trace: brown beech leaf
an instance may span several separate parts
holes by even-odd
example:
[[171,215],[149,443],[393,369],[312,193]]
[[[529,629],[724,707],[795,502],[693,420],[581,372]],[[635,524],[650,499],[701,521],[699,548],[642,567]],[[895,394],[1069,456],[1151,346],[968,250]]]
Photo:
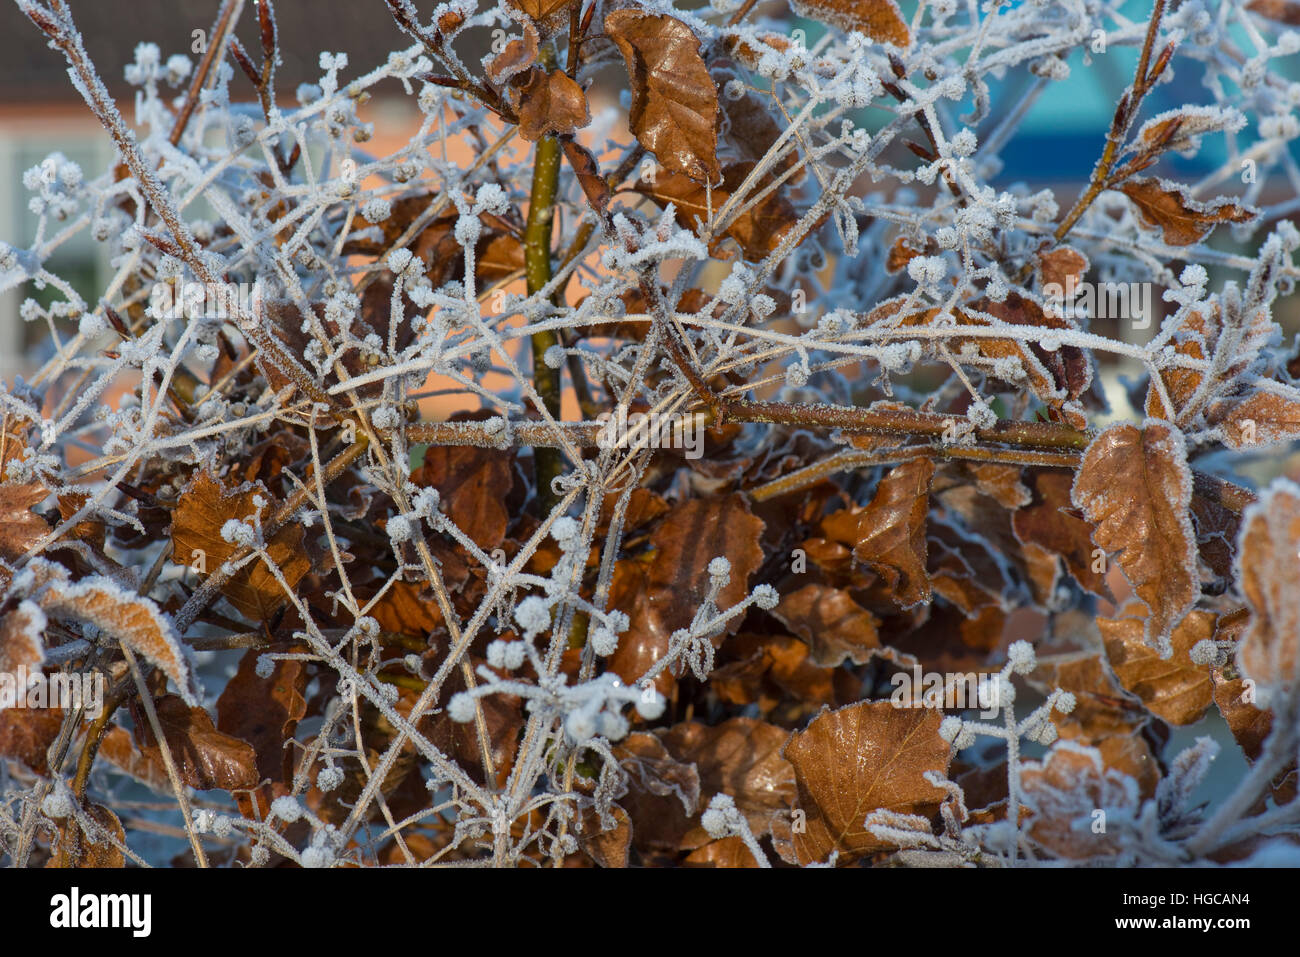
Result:
[[609,830],[602,830],[599,816],[593,808],[587,808],[582,815],[582,827],[578,834],[579,846],[598,866],[606,868],[627,868],[632,837],[632,824],[627,812],[616,804],[611,811],[617,825]]
[[1185,186],[1150,177],[1137,177],[1125,182],[1120,188],[1136,206],[1142,219],[1147,225],[1160,228],[1165,242],[1177,246],[1191,245],[1201,241],[1220,223],[1247,223],[1258,215],[1257,211],[1225,198],[1206,203],[1192,199]]
[[1062,739],[1052,747],[1043,761],[1025,761],[1022,766],[1021,778],[1025,804],[1030,813],[1029,836],[1035,843],[1058,857],[1076,860],[1113,856],[1123,848],[1122,834],[1115,829],[1100,833],[1073,827],[1078,818],[1089,818],[1095,808],[1105,810],[1107,814],[1136,813],[1140,792],[1126,784],[1125,779],[1133,776],[1109,764],[1103,750]]
[[523,37],[511,39],[499,53],[486,66],[487,77],[495,84],[501,86],[518,74],[530,68],[536,61],[538,55],[540,38],[536,29],[532,23],[524,23]]
[[911,41],[908,26],[894,0],[791,0],[791,6],[798,15],[833,25],[846,32],[859,31],[876,41],[887,42],[899,47],[907,47]]
[[1033,494],[1023,482],[1023,471],[1021,467],[1001,464],[979,464],[972,467],[971,472],[980,491],[994,499],[1005,508],[1018,508],[1029,505],[1033,500]]
[[97,754],[119,770],[161,795],[175,796],[159,752],[155,750],[147,754],[141,751],[127,730],[114,724],[108,730],[101,741]]
[[293,738],[298,723],[306,714],[307,706],[304,694],[308,679],[304,662],[297,660],[275,660],[270,673],[265,679],[257,674],[257,664],[263,653],[260,649],[249,649],[242,658],[235,676],[228,682],[217,702],[217,728],[221,732],[252,744],[256,755],[259,780],[283,781],[291,777],[293,752],[284,745]]
[[649,14],[632,9],[619,9],[607,14],[603,26],[624,57],[632,93],[629,126],[638,140],[668,170],[702,182],[716,183],[722,173],[716,156],[718,99],[717,89],[699,52],[700,40],[684,22],[670,16]]
[[1168,151],[1185,152],[1199,148],[1201,137],[1207,134],[1227,130],[1237,132],[1244,123],[1244,116],[1217,106],[1185,105],[1153,118],[1143,125],[1134,141],[1135,147],[1146,154]]
[[[710,221],[710,210],[716,215],[734,191],[738,189],[756,165],[752,161],[729,163],[723,171],[723,184],[707,193],[704,187],[687,176],[660,172],[650,181],[638,181],[637,190],[665,208],[672,203],[677,221],[681,226],[703,232]],[[761,260],[780,244],[786,235],[797,223],[799,218],[792,203],[778,190],[770,193],[739,216],[731,219],[722,235],[713,237],[709,251],[716,253],[722,245],[723,236],[731,237],[740,245],[744,258],[753,261]],[[770,174],[762,178],[750,195],[762,191],[771,179]]]
[[[252,744],[217,730],[208,712],[203,707],[191,707],[175,695],[166,695],[156,700],[155,705],[160,725],[180,777],[185,784],[199,790],[219,789],[228,791],[255,787],[258,783],[257,756]],[[137,729],[137,739],[144,754],[162,765],[161,753],[148,721],[142,720]]]
[[591,118],[586,96],[581,87],[563,71],[559,69],[548,71],[534,65],[526,79],[519,87],[517,93],[520,135],[531,143],[550,135],[567,136],[588,125]]
[[[725,137],[742,159],[757,162],[762,160],[781,137],[783,130],[762,98],[746,89],[743,95],[736,100],[722,99],[720,104],[728,122]],[[788,150],[773,167],[775,174],[781,175],[797,166],[799,158],[798,150]],[[734,72],[728,69],[714,71],[715,80],[720,89],[730,79],[736,78]],[[796,184],[802,180],[805,171],[801,168],[786,181]]]
[[1059,246],[1040,255],[1037,262],[1041,281],[1040,285],[1046,296],[1050,287],[1056,287],[1064,294],[1077,285],[1088,271],[1090,264],[1087,256],[1070,246]]
[[74,583],[69,583],[67,573],[62,567],[41,559],[36,559],[27,566],[45,579],[32,598],[48,617],[70,618],[96,626],[104,635],[129,647],[170,678],[187,702],[196,705],[200,696],[194,681],[194,676],[169,619],[151,599],[137,595],[105,576],[89,575]]
[[64,714],[63,709],[39,708],[7,708],[0,711],[0,758],[11,758],[20,761],[37,774],[48,775],[49,769],[47,754],[49,747],[57,738],[61,730]]
[[[46,864],[47,868],[124,868],[127,860],[118,846],[125,846],[125,831],[116,814],[102,805],[88,804],[84,810],[95,826],[88,833],[75,818],[67,818],[60,823],[57,850]],[[112,842],[110,835],[118,841],[116,845]]]
[[[270,496],[260,483],[245,483],[229,490],[207,471],[197,474],[182,493],[172,522],[173,562],[191,567],[202,577],[216,572],[239,548],[221,537],[221,530],[227,520],[248,521],[258,510],[253,499],[259,495],[269,502]],[[258,558],[243,566],[222,588],[223,595],[241,612],[255,622],[268,621],[286,600],[284,591],[263,560]],[[302,526],[289,524],[277,531],[267,544],[267,553],[279,567],[289,587],[295,587],[311,567],[303,545]],[[261,511],[265,523],[270,513],[265,506]]]
[[693,851],[683,859],[682,866],[687,867],[731,868],[756,868],[761,867],[741,837],[732,836],[713,841]]
[[[927,573],[926,519],[929,507],[929,488],[936,468],[930,459],[916,458],[898,465],[881,478],[872,500],[865,508],[833,514],[821,523],[828,536],[853,546],[854,557],[882,579],[896,604],[905,608],[931,599],[931,588]],[[850,533],[850,520],[854,526]]]
[[[25,599],[12,611],[0,618],[0,674],[14,676],[22,666],[31,674],[38,672],[45,656],[42,634],[47,620],[38,604]],[[5,710],[8,704],[0,695],[0,711]],[[18,694],[23,689],[15,689]]]
[[1092,540],[1108,553],[1115,553],[1121,568],[1136,594],[1151,611],[1144,621],[1145,640],[1167,658],[1173,649],[1168,636],[1196,602],[1200,592],[1196,558],[1196,542],[1189,515],[1192,481],[1182,432],[1166,422],[1148,419],[1141,429],[1127,423],[1108,428],[1089,445],[1075,479],[1071,500],[1095,526]]
[[1270,710],[1259,708],[1254,702],[1254,693],[1249,693],[1245,678],[1239,675],[1230,676],[1226,668],[1221,667],[1213,669],[1214,701],[1239,746],[1248,759],[1253,762],[1259,757],[1272,728],[1273,716]]
[[12,562],[19,558],[44,535],[51,530],[44,519],[31,510],[48,495],[48,490],[39,483],[13,484],[0,484],[0,559]]
[[1219,429],[1224,445],[1233,449],[1264,446],[1293,440],[1300,436],[1300,403],[1274,393],[1258,392],[1246,398],[1215,403],[1206,418]]
[[877,809],[927,816],[935,815],[946,793],[925,780],[924,772],[948,773],[950,746],[937,733],[943,715],[935,709],[897,708],[887,701],[866,701],[818,715],[786,745],[782,754],[794,766],[798,790],[796,809],[806,812],[806,828],[793,834],[794,847],[801,864],[825,861],[832,851],[838,851],[840,863],[890,847],[865,829],[866,816]]
[[562,142],[562,147],[577,177],[578,181],[589,204],[604,218],[611,198],[610,188],[605,178],[600,172],[598,161],[592,153],[574,140],[568,138]]
[[575,0],[507,0],[510,4],[534,20],[539,22],[544,21],[567,8]]
[[507,452],[470,446],[430,446],[425,453],[423,465],[412,473],[411,480],[416,485],[437,488],[441,497],[440,510],[483,549],[495,548],[504,540],[509,520],[506,501],[514,482],[513,456]]
[[757,837],[770,832],[772,815],[787,812],[796,795],[794,768],[780,753],[791,733],[779,727],[753,718],[736,717],[712,726],[692,721],[677,724],[658,734],[670,753],[679,761],[694,763],[699,771],[701,795],[725,793],[732,797]]
[[1239,586],[1252,613],[1238,648],[1237,661],[1242,671],[1262,687],[1294,687],[1300,676],[1300,581],[1300,490],[1286,480],[1276,480],[1243,515],[1237,564]]
[[1012,525],[1017,539],[1027,547],[1035,546],[1062,558],[1069,572],[1081,586],[1100,597],[1111,598],[1111,593],[1105,581],[1104,564],[1099,565],[1093,554],[1092,527],[1073,513],[1071,498],[1072,479],[1067,473],[1049,470],[1036,470],[1029,474],[1034,497],[1032,503],[1017,510],[1012,516]]
[[[736,494],[718,498],[692,499],[670,510],[650,536],[654,551],[641,560],[625,560],[617,563],[610,603],[630,616],[631,628],[620,636],[618,651],[609,660],[609,667],[627,683],[637,683],[647,668],[666,653],[671,633],[690,624],[709,587],[708,565],[714,557],[723,556],[731,562],[730,582],[720,590],[716,603],[722,611],[744,598],[749,592],[748,580],[762,563],[763,555],[759,543],[764,526],[762,520],[751,514],[744,496]],[[727,633],[734,633],[741,623],[735,618],[728,623]],[[669,682],[659,684],[661,692]]]
[[1206,611],[1191,611],[1175,628],[1171,639],[1174,651],[1170,659],[1162,659],[1143,641],[1143,619],[1145,608],[1139,603],[1132,603],[1123,610],[1126,617],[1113,619],[1099,618],[1098,623],[1110,664],[1122,686],[1140,698],[1151,712],[1174,725],[1188,725],[1199,721],[1209,708],[1214,693],[1208,667],[1194,664],[1189,657],[1190,650],[1200,640],[1213,638],[1216,616]]
[[849,658],[856,664],[866,664],[881,645],[877,631],[879,620],[855,601],[846,590],[815,583],[810,583],[781,599],[773,614],[807,643],[813,661],[819,665],[834,667]]
[[[1162,397],[1154,381],[1149,388],[1145,404],[1146,414],[1151,417],[1176,422],[1188,403],[1196,393],[1204,378],[1202,372],[1192,369],[1169,366],[1160,371],[1160,379],[1166,397]],[[1210,324],[1205,313],[1198,311],[1189,312],[1182,326],[1175,335],[1174,350],[1178,355],[1197,360],[1205,359]],[[1174,408],[1168,407],[1171,402]]]
[[1293,26],[1300,27],[1300,4],[1293,0],[1251,0],[1245,7],[1249,10],[1271,19]]
[[691,818],[699,811],[700,795],[699,772],[694,764],[675,760],[657,735],[634,731],[611,749],[628,777],[628,792],[618,800],[632,821],[632,844],[643,858],[662,860],[676,855],[682,848],[683,841],[692,828]]

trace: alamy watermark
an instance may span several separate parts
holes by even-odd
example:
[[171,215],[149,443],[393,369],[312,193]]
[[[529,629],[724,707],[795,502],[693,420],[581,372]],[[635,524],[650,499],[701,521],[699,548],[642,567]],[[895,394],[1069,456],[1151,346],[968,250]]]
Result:
[[207,283],[181,280],[174,283],[158,282],[152,288],[150,298],[150,310],[155,317],[161,319],[234,319],[241,315],[251,315],[253,302],[264,297],[263,283],[260,278],[251,283]]
[[0,671],[0,711],[11,708],[74,710],[81,707],[87,716],[95,718],[102,714],[104,703],[104,677],[102,673],[76,674],[58,673],[46,675],[40,671],[29,671],[26,665],[19,665],[14,672]]
[[646,447],[658,449],[682,449],[687,460],[702,458],[705,428],[705,417],[703,413],[628,413],[626,407],[620,405],[615,413],[603,412],[596,419],[602,424],[596,440],[600,449]]
[[1087,316],[1100,319],[1108,318],[1129,320],[1136,331],[1150,328],[1154,314],[1152,305],[1153,291],[1151,282],[1071,282],[1064,286],[1058,283],[1044,284],[1043,291],[1046,303],[1057,317]]
[[1002,701],[1002,679],[998,673],[954,673],[922,672],[920,665],[914,665],[910,673],[906,671],[897,672],[891,677],[892,691],[890,701],[897,708],[941,708],[945,710],[979,709],[981,718],[993,718],[999,713]]

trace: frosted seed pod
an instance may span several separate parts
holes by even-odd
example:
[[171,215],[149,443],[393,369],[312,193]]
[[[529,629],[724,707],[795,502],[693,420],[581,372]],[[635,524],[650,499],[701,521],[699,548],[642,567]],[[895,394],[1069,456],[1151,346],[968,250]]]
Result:
[[375,198],[366,202],[362,208],[362,215],[369,223],[379,223],[388,219],[391,214],[391,205],[387,199]]
[[323,868],[330,867],[334,862],[335,858],[332,850],[322,846],[312,846],[302,851],[300,855],[301,864],[305,868]]
[[562,346],[553,345],[547,348],[543,356],[543,361],[550,369],[559,369],[565,364],[565,352]]
[[271,806],[271,813],[287,823],[294,823],[302,816],[302,809],[297,800],[288,794],[275,799]]
[[617,741],[625,737],[629,729],[629,724],[623,716],[615,712],[606,711],[601,713],[599,717],[599,733],[610,741]]
[[1068,691],[1061,694],[1057,699],[1055,706],[1057,711],[1063,714],[1069,714],[1075,709],[1077,701],[1075,695]]
[[576,743],[581,743],[589,740],[596,735],[597,727],[596,717],[582,711],[578,711],[569,715],[565,723],[566,733]]
[[1013,643],[1008,650],[1008,661],[1015,673],[1026,674],[1034,670],[1036,666],[1036,656],[1032,646],[1028,641],[1020,640]]
[[464,724],[473,720],[475,713],[474,699],[467,692],[459,692],[450,699],[446,711],[453,721]]
[[594,653],[601,657],[607,657],[617,652],[618,642],[617,635],[604,626],[599,626],[592,631],[589,638]]
[[504,655],[504,665],[507,670],[515,670],[519,668],[523,665],[526,654],[525,644],[521,640],[507,643]]
[[233,825],[232,821],[228,816],[220,815],[214,818],[212,822],[212,833],[217,837],[223,839],[229,837],[233,829]]
[[1194,664],[1201,665],[1211,665],[1217,663],[1218,655],[1218,646],[1210,639],[1202,639],[1194,644],[1189,653],[1189,657]]
[[391,542],[398,543],[408,541],[412,536],[412,526],[410,520],[400,514],[388,519],[386,530]]
[[275,660],[269,655],[263,654],[259,656],[255,665],[255,673],[257,677],[264,680],[270,678],[274,671],[275,665]]
[[388,267],[395,273],[400,273],[408,264],[412,258],[412,253],[407,248],[399,248],[391,252],[387,258]]
[[557,543],[563,544],[578,539],[580,532],[580,526],[576,520],[568,516],[562,516],[553,523],[551,531],[552,536]]
[[515,620],[524,631],[527,636],[532,636],[550,627],[550,612],[544,600],[537,596],[529,596],[519,603],[515,611]]
[[731,564],[728,559],[723,556],[719,556],[712,559],[709,563],[707,568],[708,574],[711,579],[719,580],[724,584],[730,579]]
[[650,721],[658,719],[664,713],[666,701],[663,695],[647,686],[643,691],[635,706],[637,713],[643,718]]
[[778,591],[772,586],[768,584],[760,584],[754,588],[753,592],[754,602],[760,609],[767,610],[774,608],[779,604],[780,598]]
[[334,765],[321,769],[316,778],[317,787],[324,793],[329,793],[335,790],[343,783],[344,773],[341,768]]
[[63,787],[59,787],[46,796],[41,805],[41,811],[47,818],[65,818],[73,813],[73,803],[67,790]]

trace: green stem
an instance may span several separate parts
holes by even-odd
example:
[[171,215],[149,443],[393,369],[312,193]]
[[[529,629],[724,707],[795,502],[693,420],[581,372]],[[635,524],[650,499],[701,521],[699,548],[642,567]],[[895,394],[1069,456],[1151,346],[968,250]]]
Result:
[[[551,247],[555,204],[562,148],[557,138],[548,135],[537,142],[528,216],[525,231],[525,271],[528,295],[535,295],[552,279]],[[543,359],[547,350],[559,344],[559,337],[553,330],[532,334],[533,370],[535,387],[551,417],[559,419],[561,411],[561,386],[560,371],[549,367]],[[541,513],[544,517],[557,503],[558,497],[552,488],[552,480],[562,474],[563,458],[559,449],[537,447],[534,451],[536,482]],[[544,48],[539,58],[542,66],[548,69],[555,68],[555,54],[550,46]]]

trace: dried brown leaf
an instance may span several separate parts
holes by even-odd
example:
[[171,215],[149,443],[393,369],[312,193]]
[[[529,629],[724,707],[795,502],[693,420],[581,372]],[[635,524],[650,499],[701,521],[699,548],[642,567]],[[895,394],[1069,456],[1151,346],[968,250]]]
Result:
[[603,26],[624,57],[632,92],[629,126],[639,141],[667,169],[701,182],[716,183],[722,173],[716,156],[718,99],[716,87],[699,52],[700,40],[686,24],[671,16],[650,14],[633,9],[619,9],[607,14]]
[[1208,667],[1194,664],[1189,657],[1190,650],[1200,640],[1213,638],[1216,616],[1205,611],[1192,611],[1175,627],[1171,639],[1174,651],[1172,658],[1162,659],[1144,642],[1142,618],[1145,608],[1138,602],[1124,608],[1124,614],[1134,616],[1113,619],[1101,618],[1098,622],[1110,664],[1123,687],[1140,698],[1150,711],[1174,725],[1188,725],[1199,721],[1209,708],[1214,693]]
[[1285,480],[1278,480],[1244,513],[1237,564],[1239,586],[1251,611],[1251,617],[1239,645],[1237,659],[1242,671],[1262,687],[1295,687],[1300,677],[1300,597],[1296,583],[1300,581],[1300,489]]
[[[179,504],[172,515],[173,562],[189,566],[204,577],[217,571],[237,550],[238,546],[223,539],[220,531],[227,520],[249,521],[258,510],[253,499],[258,495],[269,501],[271,497],[260,483],[245,483],[229,490],[207,471],[197,474],[182,493]],[[240,612],[256,622],[269,620],[286,600],[285,592],[263,559],[257,558],[244,566],[223,585],[222,593]],[[303,529],[297,525],[286,525],[272,536],[266,547],[267,554],[278,566],[289,588],[295,587],[311,567],[303,545]],[[263,508],[262,514],[264,522],[270,510]]]
[[1258,215],[1257,211],[1225,198],[1206,203],[1194,200],[1184,186],[1148,177],[1140,177],[1128,180],[1120,188],[1136,206],[1142,219],[1147,225],[1161,229],[1165,243],[1177,246],[1191,245],[1200,242],[1220,223],[1248,223]]
[[912,42],[907,24],[894,0],[791,0],[791,6],[798,15],[822,21],[837,27],[846,32],[858,31],[877,41],[889,43],[899,47],[906,47]]
[[1189,516],[1192,483],[1183,434],[1167,422],[1148,419],[1141,429],[1127,423],[1110,427],[1090,443],[1073,484],[1072,501],[1094,525],[1093,542],[1115,556],[1136,594],[1151,611],[1145,621],[1145,640],[1167,657],[1172,647],[1168,636],[1196,602],[1200,592],[1196,558],[1196,543]]
[[[156,700],[155,706],[162,731],[181,779],[187,786],[202,790],[220,789],[228,791],[255,787],[258,783],[257,756],[252,744],[217,730],[208,712],[203,707],[191,707],[175,695],[166,695]],[[136,737],[143,753],[151,760],[162,764],[161,753],[148,720],[141,720],[137,728]]]
[[793,842],[799,861],[804,864],[825,861],[832,851],[838,851],[840,863],[890,847],[865,829],[866,816],[877,809],[927,816],[935,815],[946,792],[925,780],[924,772],[948,773],[950,746],[937,734],[942,715],[934,709],[896,709],[889,701],[865,702],[822,713],[786,744],[783,755],[794,766],[798,788],[797,809],[806,812],[806,829],[794,831]]
[[586,96],[581,87],[561,69],[548,71],[534,66],[527,77],[518,88],[517,95],[520,136],[533,143],[547,136],[569,136],[588,125],[591,118]]

